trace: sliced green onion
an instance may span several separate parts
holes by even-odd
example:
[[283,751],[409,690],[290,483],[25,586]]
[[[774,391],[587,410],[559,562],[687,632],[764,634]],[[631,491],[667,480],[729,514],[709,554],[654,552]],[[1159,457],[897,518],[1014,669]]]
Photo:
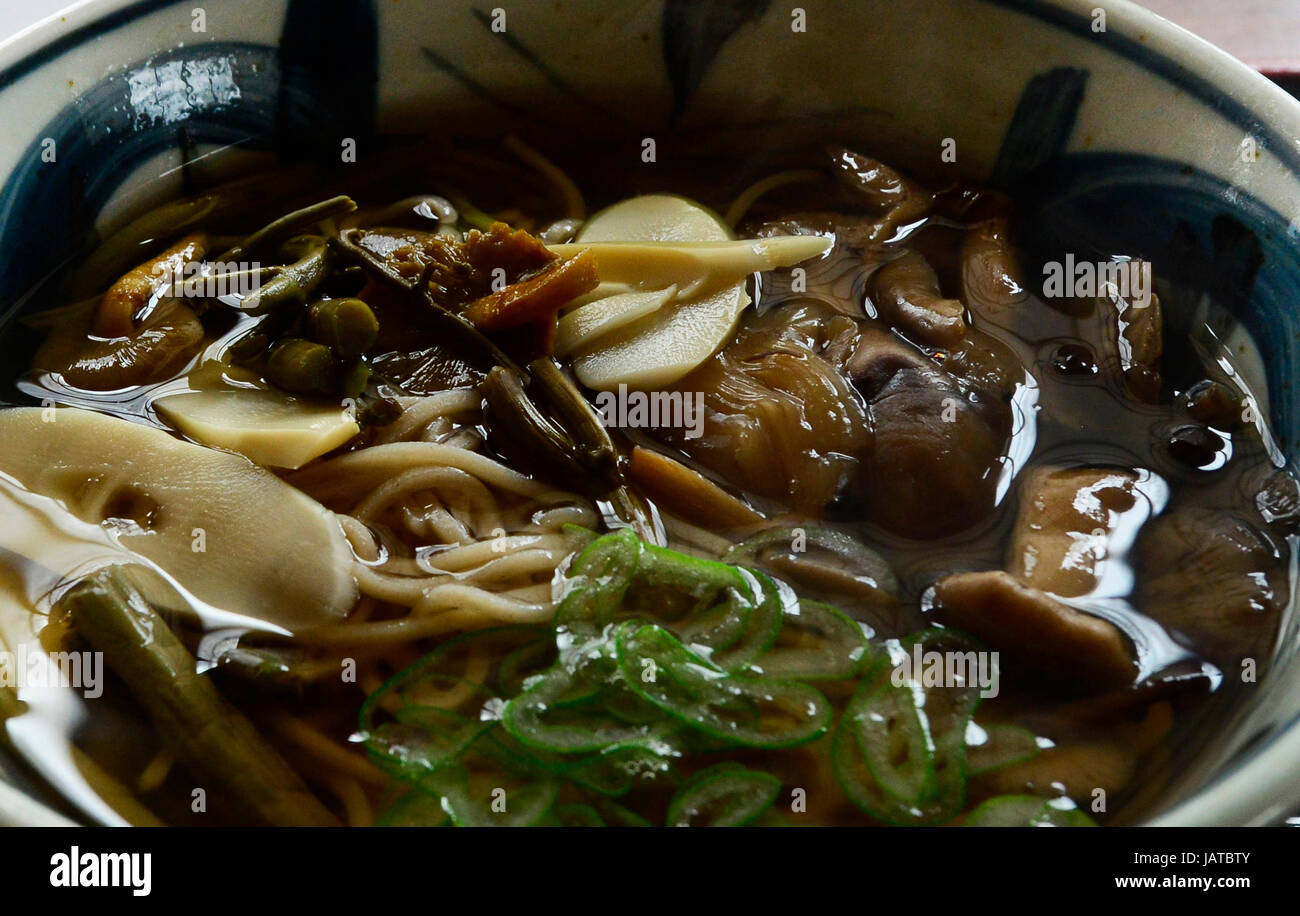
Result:
[[573,827],[603,827],[607,825],[595,808],[585,804],[564,804],[556,807],[554,813],[555,821],[558,826]]
[[[534,626],[506,626],[475,631],[452,639],[393,676],[367,698],[359,712],[360,728],[363,735],[373,730],[377,713],[388,704],[427,706],[429,690],[444,696],[450,684],[469,684],[462,676],[467,672],[469,658],[477,652],[495,659],[550,637],[550,630]],[[475,718],[485,700],[500,695],[495,678],[489,678],[488,682],[475,685],[454,711]]]
[[601,536],[598,532],[580,525],[572,523],[564,523],[561,527],[562,532],[571,539],[576,551],[584,549]]
[[597,703],[573,702],[572,697],[588,687],[590,683],[557,665],[522,694],[508,701],[502,711],[502,724],[509,734],[527,747],[567,754],[589,753],[650,738],[656,725],[628,723],[610,714]]
[[[918,825],[952,822],[965,806],[968,740],[974,772],[1008,764],[1038,751],[1033,734],[1012,726],[975,726],[980,684],[935,680],[930,658],[919,672],[905,669],[918,653],[976,653],[976,645],[958,632],[937,628],[874,647],[865,628],[826,603],[799,600],[789,586],[756,569],[698,559],[642,543],[630,530],[602,536],[574,534],[574,542],[586,542],[567,570],[554,628],[531,626],[493,628],[451,639],[386,682],[363,703],[360,733],[377,764],[438,802],[454,824],[649,825],[645,818],[611,799],[679,786],[668,808],[668,824],[791,823],[771,808],[782,784],[776,777],[730,762],[709,768],[681,783],[678,765],[743,748],[784,749],[814,741],[829,732],[834,712],[825,695],[806,681],[821,679],[857,685],[829,742],[832,770],[847,798],[880,822]],[[383,822],[434,821],[426,801],[406,800],[413,813],[386,812]],[[1026,816],[1054,824],[1079,819],[1056,806]],[[972,659],[961,668],[946,664],[939,670],[959,675]]]
[[413,789],[408,791],[392,805],[376,822],[376,826],[391,827],[440,827],[450,825],[451,819],[443,808],[441,797]]
[[644,746],[626,746],[603,752],[574,764],[563,773],[566,777],[581,786],[608,797],[621,797],[636,787],[662,783],[675,778],[674,759],[681,754],[672,734],[667,734],[659,741],[647,741]]
[[781,780],[767,773],[732,765],[723,765],[705,770],[695,775],[680,788],[669,804],[666,817],[666,826],[742,826],[753,821],[772,805],[781,787]]
[[555,623],[559,628],[591,637],[614,620],[622,605],[624,597],[638,568],[643,544],[629,528],[598,539],[585,548],[571,564],[568,579],[569,590],[556,609]]
[[1044,826],[1067,827],[1098,826],[1089,816],[1078,809],[1069,798],[1046,799],[1040,796],[1020,795],[1008,795],[991,798],[976,807],[965,819],[964,826],[997,827],[1027,827]]
[[750,747],[786,748],[812,741],[827,731],[832,713],[830,704],[820,692],[800,682],[731,675],[684,647],[670,632],[654,624],[636,628],[625,628],[617,640],[619,668],[625,683],[644,698],[691,727],[712,736]]
[[750,607],[737,640],[719,652],[713,654],[712,661],[721,668],[730,671],[743,671],[753,665],[776,641],[782,628],[783,619],[792,607],[798,607],[798,599],[786,584],[775,581],[761,572],[741,569],[741,573],[753,582],[749,588],[750,594],[757,595],[757,603]]
[[602,799],[596,802],[597,809],[608,825],[615,827],[650,827],[654,826],[648,819],[626,807],[609,799]]
[[912,684],[897,686],[885,679],[851,704],[844,717],[844,727],[852,729],[875,783],[886,793],[908,805],[919,805],[933,797],[936,790],[935,750],[927,718],[920,708]]
[[945,766],[942,770],[936,768],[935,791],[930,800],[922,804],[908,804],[883,791],[877,783],[860,748],[854,729],[841,722],[832,739],[832,764],[836,779],[845,795],[852,803],[880,822],[903,826],[920,826],[944,823],[954,818],[960,811],[964,802],[964,781],[960,773]]
[[[888,642],[889,663],[878,666],[861,686],[846,709],[832,742],[832,763],[838,783],[852,802],[878,820],[895,824],[936,824],[951,820],[963,808],[966,790],[966,732],[980,698],[977,684],[924,685],[923,672],[907,672],[905,666],[916,652],[977,652],[970,638],[951,630],[927,630],[901,641]],[[915,715],[899,713],[910,699]]]
[[829,604],[802,599],[792,607],[787,606],[777,640],[759,662],[763,675],[787,678],[840,680],[854,677],[871,658],[871,650],[862,626]]
[[501,778],[472,775],[464,764],[441,769],[427,784],[442,794],[442,806],[456,826],[529,826],[539,824],[550,811],[558,795],[559,785],[556,781],[548,779],[512,783],[508,776]]
[[732,565],[692,557],[664,548],[645,545],[641,573],[646,584],[673,587],[700,597],[729,589],[752,595],[750,582]]
[[435,707],[419,707],[409,706],[397,711],[395,721],[379,723],[364,735],[365,744],[372,760],[389,772],[396,772],[404,778],[418,779],[421,772],[429,772],[457,761],[478,738],[495,726],[494,722],[469,719],[456,713]]
[[[808,547],[821,550],[833,556],[845,569],[845,573],[862,588],[879,591],[889,595],[896,595],[899,588],[897,580],[889,565],[880,554],[848,535],[833,529],[814,526],[772,528],[753,536],[732,547],[723,557],[723,562],[738,565],[758,566],[776,573],[764,555],[775,551],[795,562],[808,555]],[[794,545],[804,548],[796,553]]]

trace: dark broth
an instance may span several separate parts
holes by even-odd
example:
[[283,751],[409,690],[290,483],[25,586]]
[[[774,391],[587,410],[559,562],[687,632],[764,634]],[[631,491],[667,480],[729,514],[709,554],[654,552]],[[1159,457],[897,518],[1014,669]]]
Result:
[[[949,572],[1001,569],[1020,505],[1019,481],[1036,468],[1096,466],[1136,469],[1152,516],[1193,509],[1246,520],[1272,549],[1270,568],[1253,571],[1273,589],[1270,629],[1257,640],[1261,668],[1268,656],[1288,591],[1289,518],[1261,518],[1259,501],[1294,484],[1278,478],[1283,462],[1259,416],[1232,429],[1213,428],[1220,446],[1201,469],[1171,454],[1169,440],[1178,428],[1198,424],[1186,407],[1189,388],[1208,379],[1224,386],[1239,403],[1252,403],[1255,395],[1234,370],[1238,354],[1211,350],[1231,320],[1218,309],[1196,335],[1203,352],[1167,342],[1163,389],[1151,404],[1135,399],[1106,359],[1104,298],[1044,301],[1038,294],[1042,272],[1024,270],[1028,296],[1014,311],[997,316],[974,314],[973,327],[1015,356],[1023,370],[1011,396],[1009,446],[992,473],[1004,475],[991,511],[960,533],[918,540],[901,537],[870,521],[861,494],[844,487],[824,506],[811,510],[781,497],[781,480],[763,494],[718,474],[705,454],[672,435],[634,434],[633,438],[705,472],[787,525],[820,525],[862,539],[886,559],[901,583],[897,604],[887,607],[843,597],[841,609],[871,627],[877,639],[900,637],[938,621],[933,586]],[[1101,696],[1055,686],[1010,664],[1001,693],[981,706],[977,721],[1020,724],[1059,748],[1079,748],[1076,769],[1061,778],[1073,790],[1107,780],[1115,789],[1097,820],[1131,824],[1153,809],[1175,774],[1200,752],[1251,692],[1239,675],[1239,661],[1144,613],[1138,593],[1144,583],[1141,531],[1132,541],[1106,556],[1105,578],[1095,591],[1070,603],[1113,623],[1136,647],[1139,686]],[[968,202],[898,228],[892,239],[863,248],[839,242],[829,256],[809,268],[806,288],[795,292],[788,269],[763,274],[752,283],[756,304],[742,318],[741,331],[759,333],[804,309],[814,323],[840,314],[862,328],[890,329],[870,301],[871,274],[905,248],[922,251],[936,269],[944,296],[959,297],[962,233],[981,218],[979,193],[952,189],[946,199]],[[817,156],[764,156],[735,164],[673,152],[661,166],[647,166],[626,150],[556,156],[583,188],[592,210],[637,193],[664,190],[693,197],[719,211],[752,179],[783,166],[821,167]],[[40,333],[11,321],[0,344],[11,368],[12,401],[76,405],[166,428],[151,405],[169,382],[104,393],[78,391],[26,368]],[[105,688],[109,702],[73,728],[76,742],[120,782],[132,785],[161,745],[147,720],[115,679]],[[829,736],[794,752],[735,751],[708,757],[760,764],[788,785],[808,788],[810,820],[828,824],[872,823],[837,792],[828,766]],[[313,686],[304,696],[269,699],[222,680],[223,690],[260,725],[272,722],[280,709],[302,716],[345,747],[364,694],[344,685]],[[511,186],[516,173],[507,169],[459,189],[485,211],[519,210],[543,226],[555,203],[535,187]],[[244,822],[238,807],[212,798],[204,815],[190,810],[190,778],[178,767],[147,799],[154,812],[171,823]],[[806,213],[827,206],[827,189],[794,184],[772,192],[755,204],[740,227],[755,230],[780,219],[797,228]],[[366,208],[425,191],[444,193],[435,179],[413,186],[401,170],[357,191],[346,176],[338,186]],[[996,794],[1049,790],[1040,784],[1011,785],[989,775],[971,781],[969,805]],[[52,760],[29,761],[74,805],[84,789]],[[216,309],[203,319],[209,340],[239,333],[242,323]],[[662,817],[669,791],[637,790],[626,805]],[[290,761],[310,773],[311,754],[281,735],[275,740]],[[54,288],[35,292],[31,309],[66,304]],[[937,368],[947,368],[954,354],[918,347]],[[870,411],[870,396],[849,384],[855,411]],[[1179,284],[1155,265],[1158,292]],[[1187,570],[1216,589],[1216,570]],[[692,374],[675,386],[689,392],[699,377]],[[257,227],[255,221],[221,229],[233,233]],[[949,507],[933,502],[926,510],[942,514]],[[188,624],[190,642],[202,635]]]

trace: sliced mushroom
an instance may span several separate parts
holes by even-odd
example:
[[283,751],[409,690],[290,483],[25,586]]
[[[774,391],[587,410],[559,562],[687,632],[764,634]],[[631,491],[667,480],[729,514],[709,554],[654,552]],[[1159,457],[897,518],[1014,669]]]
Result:
[[865,396],[872,397],[889,382],[895,373],[904,369],[931,369],[934,364],[919,350],[887,331],[873,327],[864,327],[861,331],[856,347],[845,363],[843,369],[846,376],[855,383]]
[[1023,585],[1001,570],[954,574],[935,584],[935,596],[944,621],[983,640],[991,648],[1007,654],[1020,666],[1037,672],[1052,680],[1074,684],[1091,689],[1104,689],[1132,684],[1137,673],[1133,649],[1126,637],[1111,623],[1071,608],[1041,591]]
[[702,399],[703,436],[688,439],[684,427],[662,430],[662,438],[743,491],[776,498],[797,511],[820,514],[854,476],[858,457],[870,442],[866,406],[835,364],[816,352],[822,342],[813,331],[830,327],[826,310],[786,304],[754,318],[718,354],[673,386],[673,392]]
[[633,450],[628,468],[629,477],[649,498],[685,520],[714,530],[751,525],[763,520],[762,516],[743,502],[696,471],[662,454],[637,446]]
[[1036,719],[1045,733],[1054,733],[1060,729],[1101,728],[1108,729],[1146,719],[1156,706],[1184,709],[1204,701],[1216,690],[1218,674],[1189,659],[1182,670],[1174,669],[1169,673],[1145,680],[1139,684],[1081,698],[1053,707]]
[[972,793],[980,796],[1009,795],[1029,793],[1047,796],[1065,795],[1073,799],[1086,810],[1095,790],[1101,789],[1110,797],[1123,790],[1135,777],[1137,760],[1131,751],[1112,741],[1088,741],[1046,749],[1031,759],[1010,765],[976,777],[971,786]]
[[1144,532],[1137,554],[1143,573],[1136,596],[1139,608],[1173,632],[1183,634],[1202,655],[1221,663],[1236,666],[1245,658],[1261,659],[1268,651],[1286,601],[1285,574],[1279,550],[1252,524],[1227,512],[1186,507],[1159,518]]
[[942,355],[939,360],[943,369],[956,378],[964,389],[993,402],[1009,403],[1019,386],[1026,383],[1026,369],[1020,358],[1010,346],[991,334],[973,328],[958,345]]
[[829,211],[815,212],[803,211],[788,213],[780,218],[742,224],[746,233],[758,237],[774,237],[794,235],[812,235],[833,238],[840,245],[869,252],[882,250],[882,244],[894,235],[897,228],[888,215],[873,217],[859,212],[847,213]]
[[321,505],[243,457],[178,440],[162,430],[78,409],[13,408],[0,411],[0,470],[33,492],[56,499],[79,520],[112,529],[121,545],[157,564],[186,590],[209,605],[295,631],[342,619],[356,600],[356,584],[351,574],[353,554],[334,516]]
[[1020,507],[1008,550],[1007,566],[1010,573],[1027,585],[1067,598],[1088,594],[1097,586],[1099,570],[1107,557],[1110,538],[1120,515],[1134,508],[1137,500],[1137,475],[1128,470],[1097,468],[1047,468],[1034,469],[1022,480]]
[[874,207],[887,215],[889,224],[897,226],[919,219],[929,211],[933,202],[933,195],[883,163],[843,147],[834,147],[830,150],[835,176],[844,186],[861,195]]
[[977,316],[994,318],[1024,303],[1028,296],[1018,255],[1009,240],[1008,221],[1000,217],[981,222],[966,230],[963,236],[960,253],[962,293],[963,300]]
[[1005,447],[1007,420],[1004,407],[985,409],[974,404],[959,391],[951,377],[936,369],[908,369],[898,371],[868,405],[874,441],[861,463],[860,486],[870,519],[892,533],[911,538],[936,538],[969,528],[992,511]]
[[965,308],[959,300],[943,298],[938,279],[934,270],[921,254],[910,250],[880,268],[872,278],[873,300],[882,318],[898,328],[907,336],[918,343],[947,349],[958,344],[965,335],[968,327],[965,316]]
[[1112,342],[1118,352],[1119,365],[1126,387],[1135,398],[1147,403],[1157,403],[1162,386],[1161,361],[1163,353],[1163,324],[1162,307],[1150,280],[1150,266],[1144,262],[1133,262],[1125,266],[1133,277],[1146,277],[1144,296],[1137,295],[1138,290],[1132,290],[1127,300],[1112,286],[1104,286],[1102,300],[1111,326]]

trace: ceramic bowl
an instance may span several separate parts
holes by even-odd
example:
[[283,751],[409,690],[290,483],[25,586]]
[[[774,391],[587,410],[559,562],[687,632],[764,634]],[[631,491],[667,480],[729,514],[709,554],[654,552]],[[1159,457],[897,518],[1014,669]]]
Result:
[[[925,175],[971,178],[1012,189],[1045,238],[1065,227],[1103,249],[1150,257],[1220,299],[1235,319],[1224,332],[1266,400],[1284,454],[1298,454],[1300,415],[1295,383],[1300,362],[1300,105],[1259,75],[1203,41],[1124,0],[891,0],[802,0],[798,7],[761,0],[558,0],[497,7],[454,0],[90,0],[0,45],[0,313],[9,321],[31,288],[128,217],[180,191],[182,155],[251,161],[356,145],[359,169],[381,137],[439,131],[638,139],[684,136],[726,152],[833,138]],[[1272,668],[1205,758],[1184,773],[1152,824],[1250,824],[1272,822],[1300,802],[1300,666],[1295,619],[1289,616]],[[0,787],[0,822],[39,823],[57,820],[10,765]]]

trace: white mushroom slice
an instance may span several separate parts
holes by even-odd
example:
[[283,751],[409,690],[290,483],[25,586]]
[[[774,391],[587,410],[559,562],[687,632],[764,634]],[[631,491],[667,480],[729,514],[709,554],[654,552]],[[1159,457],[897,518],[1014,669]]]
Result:
[[602,282],[625,283],[647,291],[677,286],[676,298],[651,312],[576,347],[572,366],[582,383],[597,390],[614,390],[621,384],[640,389],[657,389],[675,382],[712,356],[731,337],[740,315],[749,302],[744,279],[753,271],[794,264],[825,252],[829,243],[820,237],[809,237],[732,241],[731,231],[716,214],[689,200],[671,195],[647,195],[620,202],[592,216],[573,245],[553,247],[555,252],[593,248]]
[[658,390],[682,378],[712,356],[729,338],[741,313],[751,302],[742,285],[700,299],[674,303],[597,341],[595,348],[573,359],[574,371],[583,384],[595,390],[615,390],[621,384],[637,390]]
[[716,214],[699,204],[684,197],[667,194],[653,194],[633,197],[610,206],[593,215],[584,225],[577,240],[584,243],[619,241],[638,241],[683,242],[732,239],[734,235],[728,225]]
[[831,240],[820,236],[801,235],[726,241],[686,242],[642,242],[630,241],[587,244],[583,241],[550,247],[550,251],[565,259],[586,250],[595,257],[599,274],[603,282],[624,283],[643,289],[659,289],[675,284],[684,298],[740,283],[752,273],[796,265],[808,259],[824,255],[833,244]]
[[220,374],[201,369],[190,377],[191,391],[167,395],[154,402],[155,407],[165,420],[190,438],[202,444],[240,453],[259,465],[295,469],[345,443],[360,431],[359,423],[340,405],[325,405],[293,397],[265,386],[254,376],[246,383],[240,377],[238,386],[227,383],[224,377],[235,370],[226,367]]
[[76,518],[111,532],[117,544],[157,565],[183,589],[213,607],[293,632],[342,619],[355,602],[357,586],[351,574],[353,553],[335,517],[319,503],[241,456],[178,440],[162,430],[78,409],[9,408],[0,411],[0,470],[32,492],[55,499]]
[[572,300],[563,307],[561,313],[576,309],[586,304],[615,295],[619,295],[635,291],[634,287],[625,283],[610,283],[600,282],[596,288],[587,293]]
[[614,294],[588,302],[568,312],[559,320],[554,350],[558,356],[564,357],[581,347],[589,346],[598,338],[656,311],[676,297],[676,286],[660,290],[635,290]]

